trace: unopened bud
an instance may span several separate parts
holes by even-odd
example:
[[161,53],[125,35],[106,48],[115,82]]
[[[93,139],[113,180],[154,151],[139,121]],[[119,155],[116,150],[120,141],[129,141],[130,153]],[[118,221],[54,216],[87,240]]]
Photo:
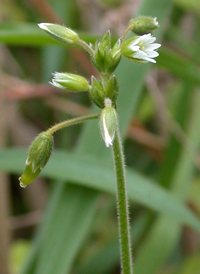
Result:
[[116,76],[114,75],[112,75],[103,86],[103,82],[102,84],[101,80],[97,79],[93,76],[92,75],[91,82],[91,87],[89,91],[89,94],[92,101],[100,108],[104,108],[105,106],[105,100],[106,98],[112,102],[114,106],[116,104],[116,100],[118,95],[118,88],[119,88]]
[[139,16],[139,17],[132,19],[129,24],[130,29],[135,33],[135,34],[140,35],[151,33],[151,32],[159,27],[159,24],[156,17],[154,18],[146,16]]
[[106,97],[105,102],[107,102],[105,108],[101,111],[100,122],[100,129],[102,137],[105,143],[106,147],[112,146],[115,137],[115,133],[118,125],[118,121],[117,114],[116,110],[111,106],[111,102],[109,98],[108,100]]
[[89,90],[89,94],[92,101],[100,108],[104,108],[105,91],[104,90],[103,86],[100,80],[96,79],[93,75],[91,78],[91,89]]
[[49,83],[53,85],[53,86],[57,88],[64,89],[77,92],[87,91],[89,88],[89,84],[87,80],[83,77],[75,74],[67,73],[59,73],[57,72],[53,74],[54,78],[53,76],[52,82]]
[[94,49],[94,54],[92,57],[92,61],[93,63],[100,72],[105,72],[105,71],[110,74],[114,71],[119,63],[121,56],[121,42],[119,39],[112,49],[111,44],[111,36],[110,31],[107,31],[106,33],[101,40],[102,41],[96,42]]
[[117,80],[116,76],[114,75],[112,75],[107,82],[107,84],[105,88],[105,97],[111,99],[112,102],[115,103],[118,95],[119,86]]
[[37,25],[55,39],[61,42],[69,44],[77,44],[79,40],[79,37],[77,33],[66,27],[60,25],[48,23],[41,23]]
[[53,147],[53,143],[54,143],[52,134],[47,131],[48,132],[43,132],[38,135],[32,143],[30,147],[28,152],[28,156],[26,162],[26,168],[24,172],[20,178],[19,177],[20,185],[21,187],[25,187],[29,184],[37,177],[48,161],[50,157]]

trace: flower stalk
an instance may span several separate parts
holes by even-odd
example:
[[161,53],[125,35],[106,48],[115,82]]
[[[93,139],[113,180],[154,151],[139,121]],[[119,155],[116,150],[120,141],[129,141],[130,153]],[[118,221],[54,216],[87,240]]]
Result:
[[84,50],[90,54],[90,56],[93,56],[94,55],[94,51],[91,46],[87,44],[84,40],[80,39],[78,41],[79,46],[81,46]]
[[93,114],[79,117],[64,121],[53,126],[46,131],[49,133],[54,134],[55,132],[64,128],[67,127],[77,124],[88,121],[93,119],[97,119],[98,118],[100,114],[98,112],[97,114]]

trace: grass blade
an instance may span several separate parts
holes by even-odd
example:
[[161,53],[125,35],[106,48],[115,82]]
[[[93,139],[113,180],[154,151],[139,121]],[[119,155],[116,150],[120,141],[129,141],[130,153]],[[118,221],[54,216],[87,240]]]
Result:
[[[115,194],[115,181],[114,172],[112,166],[105,165],[94,157],[84,155],[84,156],[68,153],[61,151],[55,151],[52,156],[50,161],[43,171],[41,175],[60,181],[70,181],[76,184],[113,194]],[[159,212],[161,212],[173,217],[185,224],[187,224],[200,231],[200,222],[190,211],[187,207],[167,191],[143,176],[132,170],[128,169],[127,174],[128,190],[129,198],[134,202],[139,203]],[[25,150],[9,149],[7,150],[2,150],[0,154],[0,169],[11,172],[16,172],[18,173],[24,169],[25,155]]]

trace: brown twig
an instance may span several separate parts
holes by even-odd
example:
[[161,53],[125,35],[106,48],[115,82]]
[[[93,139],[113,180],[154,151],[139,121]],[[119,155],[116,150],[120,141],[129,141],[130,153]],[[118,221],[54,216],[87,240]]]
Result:
[[89,114],[89,108],[83,106],[77,103],[61,98],[57,96],[52,96],[48,98],[45,101],[47,105],[59,111],[61,111],[69,114],[73,116],[80,116]]
[[0,86],[2,89],[2,93],[5,98],[15,100],[28,99],[35,98],[46,97],[54,93],[60,93],[61,91],[57,89],[56,89],[51,86],[47,84],[42,84],[36,85],[25,81],[13,76],[1,72],[0,75]]
[[132,120],[134,121],[130,124],[128,132],[128,137],[133,140],[152,149],[162,151],[166,143],[166,140],[161,136],[151,133],[141,125],[135,120]]
[[37,211],[31,212],[27,214],[21,215],[16,216],[18,217],[10,217],[8,221],[8,227],[12,230],[16,230],[23,229],[28,227],[37,225],[40,221],[42,216],[42,212],[38,210]]

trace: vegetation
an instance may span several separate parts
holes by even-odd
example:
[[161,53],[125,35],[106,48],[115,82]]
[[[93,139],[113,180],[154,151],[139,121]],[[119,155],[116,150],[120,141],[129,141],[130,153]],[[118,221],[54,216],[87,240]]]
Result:
[[90,121],[86,124],[78,125],[58,132],[55,138],[55,147],[49,161],[35,182],[25,189],[19,187],[18,177],[23,172],[27,154],[27,148],[38,133],[46,130],[60,121],[98,112],[87,95],[63,92],[46,83],[51,80],[53,71],[67,71],[80,74],[89,80],[91,75],[98,77],[97,71],[92,67],[88,56],[79,47],[65,47],[49,37],[38,28],[37,24],[43,22],[64,24],[77,31],[80,37],[88,43],[93,43],[110,28],[113,35],[122,35],[122,27],[126,25],[133,16],[142,15],[157,17],[160,27],[154,33],[158,42],[162,44],[155,64],[135,64],[123,59],[115,72],[119,83],[118,110],[120,132],[124,141],[127,170],[127,184],[131,218],[131,239],[133,248],[134,274],[149,274],[153,273],[182,274],[199,273],[200,265],[199,240],[200,224],[200,209],[199,196],[200,192],[199,173],[200,101],[199,88],[200,81],[199,56],[199,1],[176,0],[172,1],[143,0],[134,11],[132,4],[125,1],[83,1],[53,1],[44,1],[28,1],[2,2],[0,32],[1,70],[0,123],[1,127],[0,138],[0,170],[10,175],[0,174],[0,247],[0,273],[41,274],[92,273],[120,273],[120,259],[116,206],[116,185],[110,148],[106,148],[100,136],[97,121]]

